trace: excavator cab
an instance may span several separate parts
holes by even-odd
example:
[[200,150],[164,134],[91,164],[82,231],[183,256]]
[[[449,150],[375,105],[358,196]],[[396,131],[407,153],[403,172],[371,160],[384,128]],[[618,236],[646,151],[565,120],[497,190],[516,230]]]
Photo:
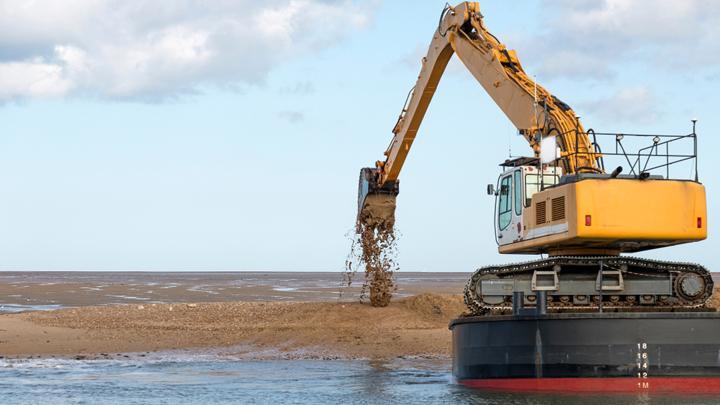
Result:
[[505,168],[504,172],[499,176],[496,187],[488,185],[488,192],[496,196],[495,209],[495,229],[496,239],[499,245],[506,245],[521,240],[526,229],[522,222],[526,210],[531,207],[532,196],[538,192],[558,184],[562,173],[561,169],[555,166],[545,167],[541,170],[538,166],[539,160],[535,158],[522,157],[506,161],[500,166]]
[[504,164],[506,171],[498,178],[494,216],[496,239],[500,253],[519,254],[548,254],[552,256],[582,255],[587,256],[600,255],[613,256],[706,239],[707,231],[706,220],[707,216],[705,190],[701,183],[689,180],[668,179],[658,175],[648,176],[583,173],[564,175],[559,167],[546,167],[541,170],[536,165]]

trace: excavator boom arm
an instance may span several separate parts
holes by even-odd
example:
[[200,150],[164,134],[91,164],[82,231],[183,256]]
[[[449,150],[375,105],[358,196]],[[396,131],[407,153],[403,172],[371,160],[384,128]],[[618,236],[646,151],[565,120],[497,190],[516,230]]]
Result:
[[572,109],[535,82],[524,72],[514,51],[506,49],[504,45],[485,28],[478,2],[464,2],[453,8],[446,7],[428,50],[427,56],[423,58],[421,71],[414,89],[393,130],[394,136],[385,154],[386,159],[376,163],[379,174],[377,179],[379,188],[395,184],[430,103],[449,60],[454,52],[466,67],[526,139],[537,155],[540,150],[540,139],[555,135],[563,157],[561,161],[567,174],[585,171],[600,171],[593,146]]

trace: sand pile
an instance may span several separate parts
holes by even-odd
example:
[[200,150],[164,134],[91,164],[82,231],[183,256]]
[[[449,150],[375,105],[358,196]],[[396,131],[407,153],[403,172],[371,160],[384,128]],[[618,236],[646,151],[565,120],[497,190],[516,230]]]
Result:
[[384,309],[360,303],[296,302],[242,302],[126,305],[78,308],[0,316],[0,351],[4,356],[55,355],[99,357],[105,354],[191,348],[211,348],[224,347],[225,353],[251,358],[393,358],[401,356],[445,357],[450,355],[450,334],[447,323],[465,310],[461,296],[424,294],[393,302]]
[[718,309],[720,312],[720,286],[717,286],[714,288],[714,292],[712,296],[708,302],[708,306],[714,308]]

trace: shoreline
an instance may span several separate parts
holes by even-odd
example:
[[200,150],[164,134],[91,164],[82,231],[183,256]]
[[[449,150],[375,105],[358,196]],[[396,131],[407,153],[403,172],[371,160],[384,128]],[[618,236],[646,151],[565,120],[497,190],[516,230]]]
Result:
[[[15,312],[30,309],[50,309],[54,307],[79,307],[124,304],[223,302],[249,301],[256,302],[358,302],[364,278],[360,274],[348,285],[343,273],[300,272],[296,273],[278,272],[188,273],[182,272],[146,273],[118,272],[26,272],[22,273],[0,272],[0,312]],[[399,289],[392,295],[397,299],[425,293],[444,294],[456,294],[462,292],[469,277],[469,273],[423,273],[405,272],[396,276]]]

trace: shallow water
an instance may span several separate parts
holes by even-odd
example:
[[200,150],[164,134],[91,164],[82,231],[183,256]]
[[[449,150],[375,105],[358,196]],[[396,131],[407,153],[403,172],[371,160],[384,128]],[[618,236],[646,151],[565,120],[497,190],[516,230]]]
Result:
[[[16,312],[96,305],[183,302],[272,301],[358,301],[363,281],[362,275],[355,277],[349,287],[340,272],[95,272],[0,272],[0,313]],[[461,294],[470,273],[422,273],[404,272],[397,275],[398,290],[394,297],[399,298],[426,292],[445,294]]]
[[124,360],[78,360],[56,359],[0,360],[0,397],[3,403],[76,403],[99,404],[134,403],[165,404],[196,403],[344,403],[439,403],[506,404],[717,404],[718,399],[697,397],[692,398],[632,396],[575,396],[484,392],[471,390],[453,383],[447,360],[397,360],[389,362],[292,360],[266,361],[249,361],[202,355],[152,355],[148,358]]
[[0,305],[0,313],[15,313],[33,311],[46,311],[59,309],[64,308],[60,305],[53,304],[41,305],[34,305],[12,304],[8,304],[4,303]]

